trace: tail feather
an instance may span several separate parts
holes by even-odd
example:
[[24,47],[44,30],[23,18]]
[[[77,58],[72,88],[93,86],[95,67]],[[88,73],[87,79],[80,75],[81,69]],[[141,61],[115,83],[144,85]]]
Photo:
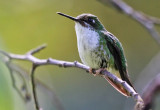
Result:
[[123,95],[128,97],[129,95],[130,97],[130,93],[128,93],[121,85],[116,83],[111,79],[109,77],[105,76],[105,78],[115,89]]
[[127,70],[123,71],[120,71],[120,73],[122,80],[126,81],[134,90],[136,93],[136,91],[130,80],[128,75]]

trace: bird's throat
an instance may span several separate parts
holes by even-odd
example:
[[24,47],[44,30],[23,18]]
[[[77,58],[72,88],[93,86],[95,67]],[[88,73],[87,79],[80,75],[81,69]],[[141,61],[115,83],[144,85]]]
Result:
[[96,60],[95,62],[92,60],[97,59],[96,57],[95,59],[96,56],[93,51],[95,51],[99,45],[99,38],[100,38],[98,33],[94,30],[88,26],[89,27],[85,27],[78,23],[76,23],[75,27],[77,38],[77,43],[79,54],[80,57],[83,63],[93,68],[97,68],[99,66],[96,64]]

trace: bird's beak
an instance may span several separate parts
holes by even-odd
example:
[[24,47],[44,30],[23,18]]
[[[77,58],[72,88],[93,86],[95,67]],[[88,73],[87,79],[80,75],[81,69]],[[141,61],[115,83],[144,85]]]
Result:
[[56,13],[62,16],[66,17],[76,22],[79,22],[79,20],[74,17],[64,14],[60,12],[58,12]]

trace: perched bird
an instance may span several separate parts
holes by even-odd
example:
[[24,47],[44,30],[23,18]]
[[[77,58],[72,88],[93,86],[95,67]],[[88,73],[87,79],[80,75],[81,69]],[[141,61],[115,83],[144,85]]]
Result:
[[[110,72],[114,74],[120,78],[125,81],[134,89],[134,88],[129,78],[127,68],[127,62],[124,53],[123,48],[120,42],[114,35],[107,31],[97,17],[97,16],[90,14],[82,14],[76,17],[72,17],[68,15],[58,12],[57,11],[58,14],[66,17],[74,21],[75,21],[75,29],[77,37],[77,42],[79,55],[82,62],[86,65],[90,67],[90,68],[99,69],[101,68],[106,69]],[[115,84],[114,81],[109,78],[106,78],[111,85],[121,93],[126,96],[130,96],[128,94],[123,87],[118,84]]]

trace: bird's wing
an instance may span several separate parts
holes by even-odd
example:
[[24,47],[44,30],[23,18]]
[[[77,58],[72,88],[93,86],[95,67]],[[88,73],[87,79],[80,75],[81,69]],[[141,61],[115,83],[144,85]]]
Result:
[[[104,32],[103,35],[106,41],[108,47],[111,53],[114,58],[114,61],[116,69],[119,71],[120,75],[122,80],[126,81],[130,86],[134,88],[129,78],[127,70],[127,62],[124,55],[123,48],[121,44],[117,38],[112,34],[108,32]],[[114,82],[108,79],[108,80],[112,86],[116,88],[117,89],[119,88],[114,86],[118,86],[119,85],[115,85]],[[120,91],[122,92],[122,95],[124,91],[122,90],[117,90]],[[120,89],[122,89],[121,87]]]

